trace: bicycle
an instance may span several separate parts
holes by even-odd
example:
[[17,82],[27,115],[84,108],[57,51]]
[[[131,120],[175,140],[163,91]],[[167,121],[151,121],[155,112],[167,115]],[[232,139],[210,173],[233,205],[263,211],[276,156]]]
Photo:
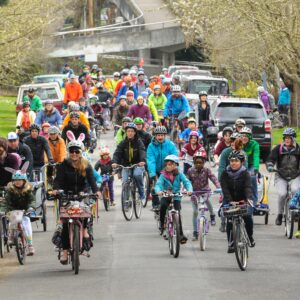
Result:
[[[131,173],[133,172],[129,172],[128,176],[128,180],[122,184],[122,192],[121,196],[122,204],[122,211],[124,216],[127,221],[131,220],[133,216],[133,210],[135,215],[136,219],[139,219],[141,215],[143,204],[138,194],[137,189],[136,183],[132,174]],[[134,164],[134,165],[127,167],[120,165],[118,166],[121,168],[128,169],[132,169],[137,166],[138,166],[138,164]]]
[[[80,261],[79,256],[84,255],[89,258],[89,251],[84,248],[83,237],[83,233],[84,229],[83,225],[86,220],[87,222],[87,227],[90,239],[91,245],[93,238],[93,219],[91,211],[91,206],[94,205],[90,203],[90,199],[97,200],[97,195],[93,194],[82,193],[79,195],[75,195],[71,193],[66,195],[63,190],[59,190],[57,195],[53,195],[49,197],[50,200],[54,200],[59,199],[60,204],[59,213],[59,218],[64,222],[68,224],[70,248],[68,251],[68,262],[72,264],[72,269],[77,276],[79,272]],[[59,246],[58,254],[58,258],[60,261],[62,249]],[[84,253],[85,249],[87,252],[85,255]]]
[[249,214],[250,205],[244,203],[244,201],[237,202],[239,203],[232,202],[228,205],[222,207],[222,213],[224,217],[228,219],[228,222],[232,222],[232,229],[230,235],[232,238],[236,259],[239,267],[242,271],[246,271],[248,260],[248,248],[251,244],[248,235],[246,231],[245,224],[243,217]]
[[0,257],[3,258],[4,256],[4,249],[6,248],[7,253],[11,251],[10,250],[8,242],[8,219],[4,211],[4,208],[2,211],[2,205],[4,205],[5,197],[5,189],[3,188],[4,189],[0,189]]
[[149,175],[147,170],[145,169],[144,173],[143,174],[144,183],[145,193],[145,198],[142,202],[144,209],[147,206],[148,200],[150,196],[150,180]]
[[289,121],[289,118],[287,114],[281,113],[276,109],[273,110],[273,111],[268,114],[268,118],[270,119],[272,124],[272,128],[282,128],[288,125]]
[[106,211],[109,211],[110,207],[110,203],[111,199],[110,198],[109,185],[108,183],[111,178],[113,178],[113,175],[109,174],[105,174],[104,176],[103,174],[103,180],[101,188],[102,192],[102,197],[104,205]]
[[198,190],[200,191],[195,191],[194,190],[193,195],[197,197],[198,214],[197,217],[197,227],[198,237],[200,244],[200,249],[201,251],[205,251],[206,247],[206,238],[209,232],[209,220],[207,216],[206,215],[207,210],[208,212],[207,204],[206,204],[210,197],[215,194],[220,193],[222,192],[218,190],[212,192],[209,190]]

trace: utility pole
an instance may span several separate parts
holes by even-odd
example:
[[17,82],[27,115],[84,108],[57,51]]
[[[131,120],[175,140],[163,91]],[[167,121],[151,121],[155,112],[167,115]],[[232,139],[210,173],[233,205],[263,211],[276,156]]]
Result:
[[94,26],[94,0],[87,0],[87,20],[88,28],[93,28]]

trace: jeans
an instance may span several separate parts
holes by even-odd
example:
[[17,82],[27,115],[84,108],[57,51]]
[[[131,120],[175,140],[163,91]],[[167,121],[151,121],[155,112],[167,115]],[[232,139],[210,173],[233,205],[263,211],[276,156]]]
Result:
[[289,105],[278,105],[278,110],[280,114],[286,114],[287,116],[289,109]]
[[[252,238],[253,234],[253,220],[252,215],[247,215],[243,217],[245,224],[245,228],[249,238]],[[230,218],[228,218],[227,221],[226,232],[227,230],[227,238],[228,242],[231,242],[232,240],[232,227],[233,227],[232,223],[232,219]]]
[[[151,179],[151,184],[152,188],[151,192],[152,196],[152,206],[153,208],[159,206],[160,203],[159,198],[156,194],[154,190],[155,185],[157,180],[155,179],[156,180]],[[160,173],[158,173],[156,174],[157,178],[160,176]]]
[[122,171],[122,182],[124,183],[128,181],[129,173],[129,171],[131,175],[135,180],[138,190],[140,198],[140,199],[144,199],[145,197],[144,184],[143,175],[144,171],[144,167],[134,167],[133,169],[129,169],[123,168]]
[[113,187],[114,179],[115,178],[111,177],[108,182],[108,185],[110,197],[110,201],[113,202],[114,202],[114,189]]
[[[278,214],[283,214],[284,212],[285,201],[287,194],[288,181],[284,179],[278,175],[276,175],[275,180],[276,188],[278,195]],[[300,186],[300,176],[299,176],[294,179],[290,181],[291,186],[291,190],[292,194],[295,194]]]
[[[255,168],[251,167],[248,169],[249,175],[250,173],[251,179],[252,191],[253,199],[250,200],[253,200],[253,204],[256,205],[258,200],[258,191],[257,180],[257,176],[254,171],[254,169]],[[247,199],[246,199],[244,200],[249,200]]]

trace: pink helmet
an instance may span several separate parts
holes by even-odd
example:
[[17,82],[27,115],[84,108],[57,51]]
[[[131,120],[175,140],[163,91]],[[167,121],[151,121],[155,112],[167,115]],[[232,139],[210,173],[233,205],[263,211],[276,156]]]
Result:
[[189,139],[193,136],[197,137],[197,139],[199,139],[199,135],[197,131],[191,131],[189,135]]

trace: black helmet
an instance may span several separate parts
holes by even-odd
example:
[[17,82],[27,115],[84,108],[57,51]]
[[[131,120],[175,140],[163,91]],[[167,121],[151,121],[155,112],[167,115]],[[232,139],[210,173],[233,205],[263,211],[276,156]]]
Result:
[[208,96],[207,92],[205,91],[200,91],[199,93],[199,97],[204,96],[202,95]]
[[154,131],[154,135],[159,134],[167,134],[167,130],[165,126],[157,126]]
[[233,159],[237,159],[241,161],[241,162],[245,161],[246,158],[245,155],[244,151],[239,151],[235,150],[231,152],[228,158],[229,160]]
[[79,119],[80,118],[80,114],[76,111],[72,111],[70,114],[70,119],[74,118],[78,118]]
[[129,117],[125,117],[122,119],[122,123],[126,123],[124,122],[131,123],[132,121],[133,120]]
[[36,131],[40,132],[40,128],[39,125],[35,124],[32,124],[29,128],[30,133],[32,130],[38,130]]

